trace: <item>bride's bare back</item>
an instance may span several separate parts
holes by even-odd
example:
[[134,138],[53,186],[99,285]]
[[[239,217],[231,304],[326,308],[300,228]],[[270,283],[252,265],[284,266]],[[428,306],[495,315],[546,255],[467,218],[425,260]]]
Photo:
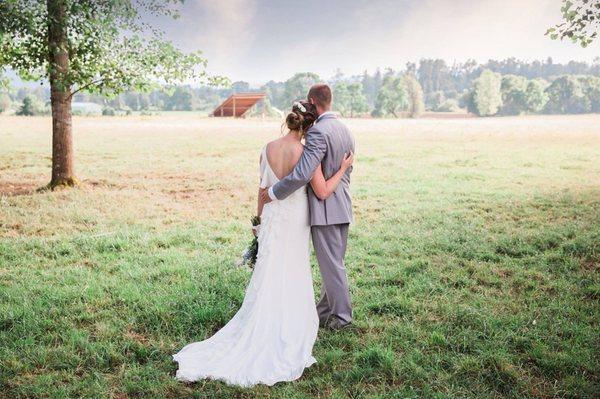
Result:
[[291,172],[298,161],[303,151],[303,146],[299,141],[289,134],[281,138],[273,141],[267,144],[266,151],[267,161],[272,170],[280,181]]

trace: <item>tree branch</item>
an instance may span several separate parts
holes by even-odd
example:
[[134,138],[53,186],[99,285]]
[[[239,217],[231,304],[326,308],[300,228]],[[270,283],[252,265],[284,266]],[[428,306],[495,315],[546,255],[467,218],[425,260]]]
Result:
[[98,80],[90,82],[91,83],[82,86],[78,88],[74,91],[72,91],[68,98],[70,99],[77,93],[87,88],[97,84],[105,81],[105,79],[98,79]]

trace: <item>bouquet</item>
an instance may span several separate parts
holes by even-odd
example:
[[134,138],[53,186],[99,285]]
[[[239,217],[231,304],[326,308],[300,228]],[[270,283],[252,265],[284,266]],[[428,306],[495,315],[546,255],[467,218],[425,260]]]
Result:
[[257,240],[258,233],[258,229],[260,226],[261,220],[259,216],[254,216],[251,221],[255,234],[249,246],[243,251],[241,258],[236,262],[238,266],[248,265],[252,270],[256,262],[258,251],[258,238]]

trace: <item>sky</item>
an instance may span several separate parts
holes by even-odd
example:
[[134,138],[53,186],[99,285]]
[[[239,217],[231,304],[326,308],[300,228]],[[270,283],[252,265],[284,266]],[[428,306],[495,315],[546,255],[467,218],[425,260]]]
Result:
[[146,18],[166,32],[166,38],[185,51],[201,50],[208,61],[208,74],[228,77],[232,81],[244,80],[257,88],[269,80],[284,81],[297,72],[315,72],[325,80],[333,76],[338,69],[348,76],[390,68],[398,70],[403,69],[407,62],[417,62],[422,58],[442,58],[449,64],[474,59],[480,63],[512,57],[525,61],[542,60],[552,57],[555,62],[565,63],[571,60],[591,62],[600,55],[600,38],[586,49],[567,41],[555,41],[544,35],[548,28],[561,22],[561,0],[186,0],[179,6],[180,18]]
[[543,35],[547,28],[561,21],[559,0],[255,0],[187,0],[180,8],[181,18],[174,20],[162,20],[158,22],[166,32],[166,37],[185,50],[202,50],[207,59],[210,73],[229,77],[232,81],[243,80],[258,85],[270,80],[283,81],[297,72],[315,72],[324,78],[333,77],[338,67],[346,76],[386,68],[402,69],[408,61],[416,62],[421,58],[441,58],[450,63],[474,59],[480,62],[511,57],[528,61],[550,57],[557,63],[572,60],[591,62],[600,52],[600,40],[584,50],[569,41],[554,41]]

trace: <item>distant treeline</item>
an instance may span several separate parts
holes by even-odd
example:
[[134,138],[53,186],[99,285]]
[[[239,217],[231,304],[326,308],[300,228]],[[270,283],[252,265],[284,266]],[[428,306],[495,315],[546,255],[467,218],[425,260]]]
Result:
[[[444,112],[461,112],[468,111],[481,116],[498,115],[516,115],[524,113],[546,113],[555,114],[600,112],[600,56],[592,64],[574,61],[564,64],[557,64],[550,58],[544,61],[525,62],[511,58],[500,61],[491,60],[484,64],[471,61],[449,65],[442,59],[423,59],[416,63],[409,63],[402,69],[377,70],[370,74],[366,71],[362,75],[346,76],[339,71],[331,79],[324,79],[313,73],[298,73],[284,82],[270,81],[258,88],[251,88],[247,82],[237,81],[228,88],[177,86],[146,93],[129,92],[111,99],[79,92],[74,99],[75,104],[99,104],[95,112],[111,115],[116,113],[170,111],[200,111],[208,113],[224,99],[235,92],[262,91],[268,95],[255,113],[275,114],[273,108],[286,111],[295,100],[304,97],[308,87],[316,82],[327,81],[334,89],[334,109],[345,116],[397,117],[407,115],[418,117],[423,111]],[[0,92],[0,112],[12,109],[19,114],[46,113],[49,91],[44,85],[34,90],[26,87]],[[86,113],[86,106],[75,109],[74,113]]]

